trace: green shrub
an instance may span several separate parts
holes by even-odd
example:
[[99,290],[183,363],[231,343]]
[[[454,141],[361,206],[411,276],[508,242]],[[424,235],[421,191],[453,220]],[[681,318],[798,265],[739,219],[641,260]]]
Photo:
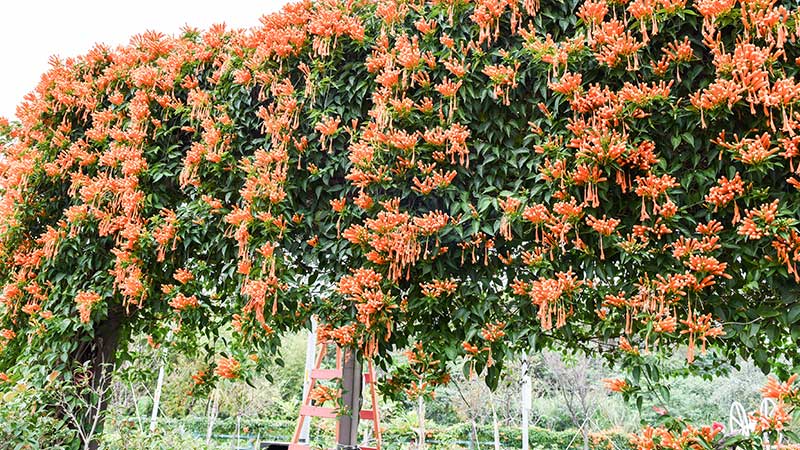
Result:
[[15,386],[1,394],[0,401],[0,445],[7,445],[13,443],[15,447],[1,447],[6,448],[33,450],[43,449],[52,450],[73,450],[77,448],[76,433],[68,428],[66,419],[56,417],[51,414],[52,409],[44,407],[53,402],[52,393],[49,389],[38,389],[20,381]]
[[[163,419],[159,421],[158,432],[153,434],[140,432],[134,419],[129,418],[110,420],[116,431],[103,438],[107,449],[118,448],[123,449],[205,449],[203,437],[207,430],[207,417],[195,416],[178,419]],[[470,423],[444,425],[428,422],[426,439],[430,450],[443,450],[476,448],[471,442],[472,430]],[[531,450],[582,449],[582,437],[576,429],[557,431],[532,426],[529,430],[529,442]],[[244,442],[257,436],[262,440],[288,441],[291,437],[296,423],[292,421],[276,421],[247,418],[241,418],[240,433]],[[407,449],[416,436],[416,432],[411,423],[406,420],[384,425],[383,438],[385,450]],[[517,449],[521,447],[521,428],[514,426],[500,426],[501,448],[506,449]],[[333,423],[329,421],[317,421],[312,428],[312,441],[321,444],[331,440]],[[226,418],[215,421],[213,433],[218,438],[225,436],[229,438],[236,434],[236,418]],[[481,449],[493,450],[493,428],[489,426],[480,426],[477,431]],[[620,432],[605,432],[605,436],[613,442],[612,448],[621,450],[629,448],[627,436]],[[608,448],[608,439],[592,443],[592,448],[598,450]],[[331,426],[323,429],[318,426],[326,424]],[[218,443],[225,444],[219,438]]]
[[[470,423],[464,423],[448,426],[439,426],[432,423],[427,432],[428,449],[435,450],[470,448],[475,448],[474,443],[470,444],[472,431]],[[582,448],[582,438],[578,430],[555,431],[532,426],[529,430],[529,444],[531,449],[551,450],[578,449]],[[385,431],[383,436],[385,444],[386,450],[406,448],[415,437],[414,429],[397,428],[389,426]],[[499,430],[501,447],[505,449],[517,449],[521,447],[521,428],[515,427],[501,426]],[[481,449],[492,450],[494,432],[492,426],[480,426],[477,431]],[[603,434],[614,443],[612,448],[623,449],[629,448],[627,436],[621,433],[610,432]],[[609,440],[603,440],[595,444],[591,448],[605,449]]]
[[178,430],[158,430],[152,433],[148,431],[143,432],[135,428],[115,431],[104,434],[101,441],[101,450],[215,450],[222,448],[213,443],[209,446],[205,445],[205,440],[186,432],[182,432]]

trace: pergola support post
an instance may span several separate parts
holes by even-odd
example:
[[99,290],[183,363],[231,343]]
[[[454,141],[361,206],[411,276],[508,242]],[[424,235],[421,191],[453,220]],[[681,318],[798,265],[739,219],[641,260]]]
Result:
[[338,439],[338,449],[343,450],[356,449],[358,444],[358,429],[362,399],[362,373],[361,364],[355,351],[353,350],[346,350],[344,356],[345,360],[343,365],[342,378],[342,405],[347,413],[339,417],[337,433]]

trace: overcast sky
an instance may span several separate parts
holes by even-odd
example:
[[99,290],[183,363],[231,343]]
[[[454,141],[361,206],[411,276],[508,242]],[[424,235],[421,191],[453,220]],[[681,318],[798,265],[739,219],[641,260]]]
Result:
[[52,54],[64,57],[82,55],[98,42],[114,46],[127,43],[131,36],[150,29],[176,35],[184,25],[205,29],[212,24],[224,22],[231,27],[249,27],[258,25],[259,16],[279,9],[287,0],[139,0],[118,1],[110,0],[13,0],[4,2],[0,16],[0,98],[0,115],[11,119],[15,114],[16,106],[26,94],[36,86],[42,73],[48,69],[48,59]]

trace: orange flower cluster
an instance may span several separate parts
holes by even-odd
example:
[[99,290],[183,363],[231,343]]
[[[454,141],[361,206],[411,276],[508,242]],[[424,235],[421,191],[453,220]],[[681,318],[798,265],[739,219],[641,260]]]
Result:
[[[654,66],[654,72],[659,76],[665,76],[668,69],[671,64],[677,65],[682,63],[686,63],[695,58],[693,50],[689,41],[688,36],[685,36],[683,41],[676,40],[667,44],[662,50],[664,54],[660,60]],[[680,70],[676,66],[675,75],[675,79],[679,82],[681,81]]]
[[440,83],[435,86],[436,91],[445,98],[454,98],[458,90],[462,85],[462,81],[454,82],[445,77]]
[[164,221],[162,225],[153,230],[153,236],[158,245],[157,261],[161,262],[164,261],[167,247],[170,242],[172,243],[171,250],[175,251],[178,239],[176,238],[178,217],[173,211],[165,209],[161,211],[161,215]]
[[199,370],[199,371],[191,376],[192,381],[196,385],[201,385],[206,383],[206,379],[207,375],[206,371],[202,370]]
[[800,388],[791,386],[798,379],[798,374],[794,374],[788,378],[786,382],[781,382],[773,376],[769,376],[767,382],[760,391],[763,398],[771,398],[780,402],[788,402],[796,400],[800,394]]
[[514,67],[499,65],[487,65],[482,71],[490,80],[494,87],[494,95],[498,98],[503,98],[503,105],[510,105],[510,101],[509,90],[517,87],[516,78],[516,74],[521,64],[517,62]]
[[[328,152],[332,152],[333,139],[332,138],[339,128],[340,118],[323,117],[314,129],[321,134],[321,145],[323,149],[327,149]],[[326,140],[327,142],[327,148],[326,145]]]
[[618,93],[620,99],[624,101],[639,107],[645,106],[657,100],[668,100],[674,80],[667,83],[662,81],[651,85],[644,83],[633,84],[626,82]]
[[[562,95],[572,100],[582,92],[582,74],[577,73],[565,72],[559,82],[554,82],[548,83],[548,88],[553,91]],[[583,5],[586,6],[589,2],[588,2]]]
[[[717,232],[708,233],[699,240],[695,238],[687,239],[683,237],[679,238],[671,244],[673,257],[677,259],[683,259],[692,256],[697,252],[704,253],[709,253],[720,248],[719,237],[713,235]],[[698,232],[705,229],[706,224],[700,224]],[[711,225],[718,225],[718,221]]]
[[240,374],[241,365],[236,359],[232,358],[226,358],[222,357],[217,361],[217,365],[214,371],[214,374],[222,378],[229,379],[233,380],[238,378]]
[[334,342],[341,347],[346,347],[351,345],[356,342],[356,325],[354,324],[345,325],[340,327],[334,328],[326,324],[322,324],[318,327],[317,336],[317,342]]
[[249,299],[242,310],[242,316],[246,318],[254,313],[257,322],[261,328],[271,334],[271,329],[266,322],[265,309],[268,297],[272,297],[273,301],[271,313],[274,315],[278,312],[278,293],[284,287],[273,273],[264,279],[259,279],[249,278],[245,280],[241,288],[241,292]]
[[428,283],[420,283],[422,294],[427,297],[437,299],[443,295],[452,295],[458,287],[458,282],[453,278],[445,280],[434,280]]
[[724,131],[718,139],[714,142],[730,151],[734,154],[734,159],[738,160],[748,165],[758,165],[767,161],[779,151],[780,147],[772,147],[771,139],[771,135],[765,132],[760,137],[752,139],[744,139],[740,140],[736,135],[734,136],[735,142],[725,142]]
[[[500,33],[500,21],[507,8],[510,10],[510,19],[511,33],[514,34],[521,20],[521,12],[519,8],[518,0],[478,0],[470,19],[479,26],[479,34],[477,43],[477,47],[486,42],[490,43],[498,38]],[[527,13],[531,16],[535,15],[539,7],[539,0],[524,0],[522,3]]]
[[77,303],[81,322],[84,323],[89,323],[91,311],[94,305],[98,303],[101,299],[100,295],[93,291],[79,291],[75,298],[75,302]]
[[190,308],[196,308],[199,304],[197,297],[194,295],[187,297],[182,293],[178,293],[174,298],[169,301],[169,305],[176,311],[183,311]]
[[434,190],[438,188],[445,188],[451,184],[456,175],[456,171],[451,171],[444,173],[441,171],[437,171],[433,172],[429,172],[425,177],[423,182],[416,175],[413,180],[413,185],[412,189],[417,191],[424,195],[428,195]]
[[619,340],[619,349],[624,352],[630,354],[635,355],[639,354],[639,350],[631,345],[629,341],[623,336],[621,336]]
[[800,283],[800,274],[797,269],[797,264],[800,260],[800,234],[795,230],[791,230],[786,238],[778,234],[774,235],[772,245],[776,252],[776,259],[787,267],[788,273],[794,276],[796,282]]
[[498,204],[503,213],[500,224],[499,233],[505,240],[509,241],[513,238],[510,221],[510,216],[516,215],[518,209],[522,202],[520,200],[513,197],[509,197],[505,199],[497,198]]
[[500,339],[505,336],[505,332],[503,331],[506,325],[505,322],[499,322],[495,323],[490,323],[485,325],[482,330],[481,334],[484,339],[489,342],[496,342]]
[[683,430],[679,432],[670,430],[663,426],[656,427],[648,426],[638,434],[630,434],[630,440],[631,445],[638,450],[660,450],[690,448],[699,446],[696,441],[708,443],[712,442],[717,435],[723,430],[723,425],[716,423],[712,426],[705,426],[698,428],[689,425]]
[[307,31],[312,37],[312,46],[315,53],[321,57],[328,56],[339,37],[347,36],[356,41],[363,41],[365,30],[360,18],[352,12],[350,4],[339,2],[335,0],[324,0],[314,3],[313,14],[308,15]]
[[736,0],[698,0],[695,5],[696,8],[706,20],[711,20],[715,19],[719,16],[730,12],[736,4]]
[[8,345],[9,341],[13,340],[16,336],[16,332],[10,329],[6,328],[1,330],[0,331],[0,350]]
[[593,228],[597,232],[603,236],[609,236],[613,233],[616,228],[620,223],[620,219],[606,219],[605,215],[602,219],[596,219],[593,215],[588,215],[586,220],[587,224]]
[[481,349],[474,345],[469,343],[470,342],[462,342],[462,347],[467,354],[467,355],[474,356],[480,353]]
[[382,291],[381,284],[384,276],[370,269],[360,268],[354,270],[352,275],[343,276],[339,281],[338,292],[356,304],[358,313],[357,320],[368,329],[379,323],[387,328],[391,327],[391,318],[385,314],[397,307],[387,295]]
[[422,217],[412,217],[407,213],[400,213],[396,200],[383,203],[384,211],[379,212],[375,219],[367,219],[364,225],[354,225],[345,230],[342,236],[354,244],[362,245],[369,250],[366,255],[368,260],[379,265],[388,265],[388,277],[393,280],[399,280],[405,274],[407,279],[410,275],[410,270],[420,257],[427,257],[427,242],[424,256],[419,238],[434,235],[448,224],[450,219],[447,214],[436,211],[431,212]]
[[601,23],[594,29],[592,39],[589,43],[598,62],[611,67],[615,67],[624,61],[628,70],[635,70],[639,69],[638,51],[645,46],[645,42],[636,40],[627,29],[624,23],[616,19],[609,20]]
[[[601,23],[605,18],[609,10],[609,6],[607,0],[588,0],[581,5],[577,13],[578,18],[587,24],[594,24]],[[588,39],[592,39],[590,35]]]
[[183,285],[194,279],[194,275],[188,270],[184,268],[180,268],[174,273],[173,278]]
[[748,417],[754,422],[755,422],[753,431],[758,434],[770,431],[782,431],[792,421],[792,417],[787,412],[783,405],[779,403],[770,414],[765,414],[759,411],[757,411]]
[[777,217],[778,213],[779,200],[777,199],[768,204],[763,204],[756,208],[750,209],[745,212],[745,217],[738,229],[737,233],[751,239],[757,240],[769,235],[772,233],[772,226]]
[[314,402],[316,406],[323,406],[329,402],[335,401],[339,398],[339,394],[338,390],[328,386],[318,385],[309,393],[310,399]]
[[600,250],[601,260],[605,259],[604,253],[603,236],[610,236],[615,230],[620,223],[620,220],[612,218],[607,220],[604,215],[603,219],[597,219],[592,215],[588,215],[586,221],[590,227],[600,234]]
[[335,199],[330,201],[331,207],[333,211],[339,213],[343,212],[346,205],[346,198],[342,198],[340,199]]
[[[744,193],[744,183],[738,171],[733,178],[729,179],[724,176],[717,181],[718,185],[711,188],[705,197],[704,201],[715,206],[715,213],[719,207],[723,207]],[[733,223],[739,222],[738,208],[734,202],[735,211]]]
[[687,327],[680,333],[689,335],[687,359],[691,364],[694,358],[694,352],[696,339],[700,339],[702,343],[701,350],[705,354],[707,339],[725,335],[725,333],[720,325],[715,325],[713,320],[711,314],[699,315],[692,315],[690,310],[689,316],[685,319],[679,322]]
[[621,393],[630,388],[627,382],[623,379],[617,378],[606,378],[601,380],[607,389],[613,392],[617,392]]
[[[512,286],[513,293],[522,296],[529,296],[534,304],[539,308],[537,316],[543,329],[548,330],[554,328],[560,328],[566,324],[566,318],[571,314],[572,306],[568,311],[565,304],[580,288],[585,283],[577,278],[570,270],[569,272],[556,273],[556,278],[540,278],[530,283],[526,283],[520,280],[515,280]],[[552,320],[555,315],[555,324]]]
[[645,204],[645,199],[648,198],[652,199],[653,211],[656,215],[659,213],[661,207],[656,200],[662,195],[666,196],[668,203],[669,201],[667,191],[678,186],[675,177],[668,175],[656,176],[651,174],[646,177],[636,177],[637,186],[634,192],[642,198],[641,221],[649,217]]

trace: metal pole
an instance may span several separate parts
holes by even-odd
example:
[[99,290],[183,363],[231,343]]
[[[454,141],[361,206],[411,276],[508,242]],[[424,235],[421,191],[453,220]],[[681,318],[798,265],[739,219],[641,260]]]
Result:
[[529,414],[532,404],[532,391],[531,378],[529,372],[528,359],[528,355],[526,352],[523,357],[522,368],[522,392],[521,398],[522,426],[522,450],[529,450]]
[[218,412],[219,392],[215,389],[211,395],[212,397],[210,407],[210,413],[208,417],[208,421],[206,437],[206,445],[209,445],[211,441],[214,425]]
[[[168,351],[166,347],[163,347],[159,353],[160,363],[159,371],[157,380],[157,384],[154,396],[153,405],[149,430],[150,432],[154,432],[156,428],[161,395],[164,381],[165,369],[167,362]],[[172,330],[167,335],[167,340],[168,342],[172,340]]]
[[156,389],[153,402],[153,406],[150,423],[149,430],[150,432],[154,432],[156,428],[159,408],[161,394],[163,386],[165,367],[166,362],[162,360],[159,370]]
[[236,436],[236,445],[237,449],[241,447],[240,442],[241,421],[241,416],[238,412],[237,415]]
[[[316,349],[316,336],[317,322],[315,318],[312,318],[312,328],[308,335],[307,344],[305,366],[305,372],[303,386],[303,399],[305,400],[309,394],[311,379],[311,371],[314,369],[316,357],[315,353]],[[303,422],[300,433],[299,442],[308,443],[310,442],[310,430],[311,420],[307,417],[302,417]]]
[[338,424],[338,448],[343,450],[357,448],[358,436],[358,427],[360,415],[362,380],[363,377],[360,363],[354,350],[345,350],[344,355],[345,361],[343,366],[342,377],[342,405],[349,414],[340,416]]
[[134,406],[137,419],[138,427],[140,432],[144,432],[142,417],[140,413],[137,396],[131,381],[129,381],[129,387],[131,391]]
[[499,423],[497,417],[495,405],[494,404],[493,395],[490,391],[489,395],[489,399],[492,413],[493,424],[493,428],[494,450],[500,450],[500,440]]
[[426,413],[424,396],[420,394],[417,399],[418,403],[418,422],[419,426],[418,430],[417,447],[418,450],[425,450],[425,439],[426,435],[425,426],[425,417]]

